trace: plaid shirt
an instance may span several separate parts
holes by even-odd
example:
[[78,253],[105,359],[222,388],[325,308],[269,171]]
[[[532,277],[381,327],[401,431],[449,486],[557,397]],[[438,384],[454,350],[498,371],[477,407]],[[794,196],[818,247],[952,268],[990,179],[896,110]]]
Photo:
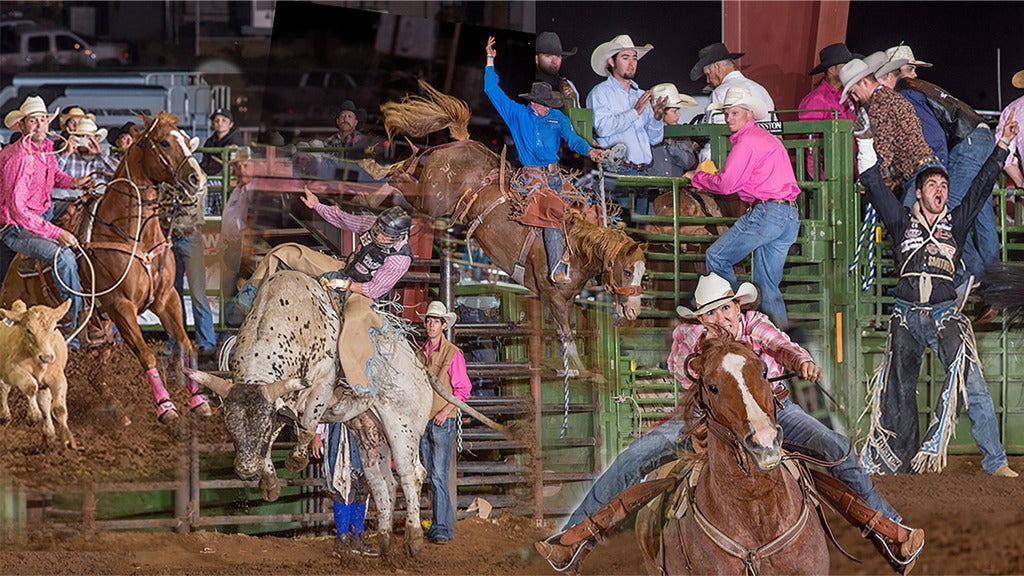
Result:
[[[119,160],[113,158],[107,153],[96,155],[83,155],[77,152],[67,155],[61,154],[56,157],[58,168],[65,173],[74,178],[93,175],[96,185],[107,184],[111,179],[119,164]],[[63,188],[55,188],[52,194],[52,198],[77,198],[82,195],[82,191]]]
[[920,121],[912,106],[905,98],[886,86],[879,86],[866,105],[874,135],[874,146],[879,159],[880,169],[886,185],[891,189],[895,189],[906,181],[922,161],[935,157],[934,152],[924,139]]
[[[789,336],[780,330],[762,313],[755,311],[748,311],[740,314],[740,335],[737,340],[751,345],[755,353],[766,363],[768,379],[782,376],[784,368],[798,373],[802,363],[814,361],[809,352],[790,340]],[[692,354],[699,351],[699,344],[705,328],[702,324],[683,323],[673,331],[673,342],[668,361],[668,366],[674,377],[686,390],[694,383],[685,372],[685,361]],[[773,389],[777,391],[784,388],[783,380],[773,383]]]

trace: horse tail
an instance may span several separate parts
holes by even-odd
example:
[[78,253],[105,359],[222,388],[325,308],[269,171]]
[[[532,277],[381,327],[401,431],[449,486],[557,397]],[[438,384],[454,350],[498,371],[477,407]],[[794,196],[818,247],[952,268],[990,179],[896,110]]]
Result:
[[235,347],[237,343],[237,335],[231,335],[224,340],[223,344],[218,356],[218,369],[225,372],[230,371],[230,361]]
[[1024,329],[1024,265],[1007,263],[991,263],[985,265],[980,279],[982,284],[979,290],[981,301],[984,305],[1003,310],[1006,317],[1005,326],[1009,329]]
[[462,100],[439,91],[423,80],[419,80],[419,85],[427,96],[407,95],[397,102],[386,102],[380,106],[384,117],[384,126],[389,138],[393,138],[395,134],[405,134],[415,138],[421,138],[439,130],[448,129],[453,140],[462,141],[469,140],[468,125],[471,113],[467,104]]

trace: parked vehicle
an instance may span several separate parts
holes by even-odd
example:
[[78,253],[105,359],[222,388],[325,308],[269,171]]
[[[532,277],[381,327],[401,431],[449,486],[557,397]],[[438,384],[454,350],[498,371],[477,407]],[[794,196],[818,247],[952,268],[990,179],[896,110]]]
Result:
[[0,31],[0,68],[7,72],[24,69],[48,63],[64,66],[80,66],[91,67],[129,64],[131,59],[129,47],[124,43],[98,42],[94,44],[88,42],[74,32],[59,28],[47,28],[30,25],[6,26]]

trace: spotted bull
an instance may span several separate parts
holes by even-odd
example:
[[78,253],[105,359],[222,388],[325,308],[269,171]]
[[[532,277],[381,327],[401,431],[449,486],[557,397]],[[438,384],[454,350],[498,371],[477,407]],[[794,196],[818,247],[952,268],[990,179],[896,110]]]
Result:
[[364,462],[375,462],[363,470],[380,513],[381,549],[387,552],[391,535],[393,500],[393,479],[390,468],[392,459],[407,502],[406,545],[410,556],[418,553],[423,543],[418,496],[425,473],[419,457],[419,442],[430,416],[432,384],[437,382],[416,359],[411,345],[401,335],[377,337],[378,353],[397,371],[390,383],[378,383],[374,394],[356,393],[338,378],[337,340],[342,322],[328,294],[315,279],[295,271],[280,271],[269,278],[260,288],[251,309],[240,327],[230,364],[231,381],[198,371],[188,373],[222,397],[225,423],[236,449],[234,472],[242,479],[258,481],[265,500],[276,500],[281,488],[270,455],[272,443],[285,424],[282,413],[295,421],[299,430],[298,444],[285,461],[288,468],[297,471],[308,463],[308,445],[319,422],[346,422],[357,430],[378,423],[389,446],[382,445],[376,461],[369,457],[365,439],[376,435],[360,430],[357,434]]

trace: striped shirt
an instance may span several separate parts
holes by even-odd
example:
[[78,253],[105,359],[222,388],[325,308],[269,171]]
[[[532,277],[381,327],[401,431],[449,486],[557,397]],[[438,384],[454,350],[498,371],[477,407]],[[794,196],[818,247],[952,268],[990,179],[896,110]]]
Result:
[[[411,264],[411,257],[399,254],[394,254],[385,258],[383,265],[374,273],[371,281],[362,284],[362,294],[374,300],[391,291],[394,286],[404,275],[408,270]],[[320,203],[313,208],[325,221],[340,229],[358,234],[369,231],[377,219],[375,215],[356,215],[341,210],[336,206],[330,206]],[[395,250],[400,249],[409,242],[407,236],[393,246]],[[362,239],[353,252],[357,254],[362,245]]]

